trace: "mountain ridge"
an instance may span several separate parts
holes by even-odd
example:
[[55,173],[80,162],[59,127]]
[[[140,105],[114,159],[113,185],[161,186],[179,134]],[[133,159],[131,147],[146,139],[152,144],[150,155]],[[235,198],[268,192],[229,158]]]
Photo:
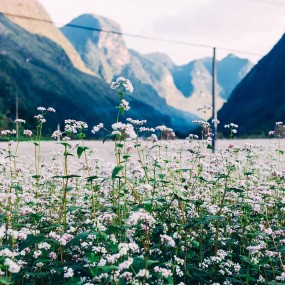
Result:
[[265,136],[271,130],[275,128],[275,122],[284,120],[285,114],[285,104],[284,100],[285,88],[284,74],[285,64],[285,35],[283,35],[281,39],[276,43],[269,53],[262,58],[252,69],[236,87],[228,101],[219,112],[218,115],[223,125],[227,121],[229,120],[239,125],[239,133],[244,136],[249,135],[258,135]]
[[[183,66],[176,66],[168,56],[162,53],[153,53],[144,55],[132,50],[128,50],[124,40],[121,34],[120,26],[107,18],[90,14],[83,14],[73,20],[60,30],[70,41],[81,56],[87,67],[109,83],[116,76],[122,74],[139,80],[143,83],[152,86],[159,96],[166,99],[167,104],[177,109],[200,116],[198,108],[204,104],[211,105],[212,95],[211,97],[212,79],[211,74],[207,69],[202,59],[191,62]],[[229,94],[221,96],[223,88],[217,85],[217,108],[220,108]],[[87,31],[82,33],[73,29],[68,25],[73,25],[90,26],[94,27],[96,31]],[[109,31],[113,29],[120,35],[106,35],[102,32],[97,31],[103,28],[102,21],[105,23],[104,29]],[[124,59],[119,63],[115,62],[114,57]],[[240,70],[236,70],[232,72],[239,74],[235,77],[239,77]],[[231,82],[230,87],[237,83],[235,78],[236,82]],[[227,92],[232,91],[227,87]],[[189,68],[192,64],[195,68]],[[113,45],[109,43],[117,42]],[[100,40],[101,46],[99,44]]]
[[[61,46],[65,51],[69,57],[74,66],[81,71],[91,75],[93,73],[87,68],[82,60],[74,48],[68,40],[64,36],[52,23],[52,21],[49,15],[39,2],[36,0],[0,0],[0,13],[7,14],[7,16],[10,20],[29,32],[35,34],[41,35],[46,37],[52,40]],[[33,19],[39,19],[41,20],[32,20]]]
[[[15,116],[15,94],[18,93],[19,101],[19,111],[20,117],[27,120],[27,127],[31,127],[34,120],[31,110],[35,110],[39,106],[52,106],[58,111],[47,120],[46,128],[50,131],[54,130],[59,122],[62,126],[64,120],[68,118],[85,121],[91,126],[103,122],[109,129],[116,118],[116,107],[119,99],[117,94],[101,79],[81,72],[74,67],[63,49],[58,45],[47,38],[27,32],[4,16],[0,14],[0,39],[1,43],[0,52],[0,111],[3,115],[0,119],[0,128],[9,127],[9,120],[12,127]],[[164,124],[175,129],[181,135],[186,136],[193,127],[192,120],[197,118],[190,114],[179,112],[167,105],[153,90],[148,99],[139,94],[125,96],[130,103],[131,108],[126,115],[136,119],[146,119],[151,127]],[[141,82],[134,82],[135,89]],[[9,109],[11,114],[6,114]]]

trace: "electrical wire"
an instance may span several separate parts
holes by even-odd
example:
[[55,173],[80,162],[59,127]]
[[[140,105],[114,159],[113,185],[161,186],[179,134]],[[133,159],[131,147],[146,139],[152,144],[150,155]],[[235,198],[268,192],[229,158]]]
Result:
[[[260,57],[264,55],[253,52],[235,49],[228,48],[219,46],[215,46],[197,43],[181,41],[174,40],[154,37],[135,34],[126,33],[112,30],[107,30],[99,28],[91,27],[87,26],[77,25],[69,23],[64,26],[67,27],[86,30],[106,33],[119,35],[123,36],[136,38],[155,41],[164,42],[175,44],[205,48],[209,48],[213,49],[214,47],[217,49],[225,51],[238,53],[247,54]],[[26,20],[44,22],[49,23],[54,25],[57,24],[61,24],[59,23],[54,23],[54,22],[50,20],[31,17],[22,15],[18,15],[4,12],[0,12],[1,15],[12,17],[25,19]],[[250,0],[253,1],[255,0]]]

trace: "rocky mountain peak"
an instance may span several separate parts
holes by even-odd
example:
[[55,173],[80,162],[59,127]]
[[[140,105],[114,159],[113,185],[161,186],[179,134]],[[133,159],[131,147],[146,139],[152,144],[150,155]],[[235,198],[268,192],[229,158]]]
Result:
[[[84,14],[72,20],[72,21],[61,29],[63,33],[69,40],[77,50],[88,67],[109,83],[115,75],[120,74],[124,65],[128,64],[130,61],[130,56],[122,35],[120,35],[121,31],[120,25],[104,17],[91,14]],[[86,28],[74,28],[71,26],[77,26],[88,27]],[[113,31],[116,33],[111,33],[107,31]]]
[[153,61],[158,62],[164,66],[168,69],[171,70],[175,65],[171,58],[166,54],[158,52],[154,52],[156,53],[150,53],[145,55],[145,57]]

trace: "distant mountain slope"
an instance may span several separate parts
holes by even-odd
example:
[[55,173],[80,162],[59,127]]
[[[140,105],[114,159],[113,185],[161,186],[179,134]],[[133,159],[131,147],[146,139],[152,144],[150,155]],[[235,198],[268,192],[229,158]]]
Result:
[[[58,111],[48,119],[46,127],[51,131],[56,128],[57,123],[62,124],[63,120],[68,118],[87,121],[90,126],[103,122],[108,128],[114,122],[116,114],[115,107],[118,103],[118,96],[105,82],[98,78],[82,73],[74,67],[62,48],[47,38],[29,33],[10,21],[2,15],[0,16],[0,113],[4,114],[0,119],[0,127],[6,127],[8,121],[15,119],[15,93],[19,95],[19,111],[20,117],[28,121],[27,127],[30,127],[35,120],[33,117],[36,112],[35,107],[40,106],[52,106]],[[164,124],[173,128],[181,134],[186,136],[193,127],[191,121],[197,118],[186,113],[180,112],[166,105],[164,98],[159,98],[153,90],[148,97],[135,93],[125,98],[130,102],[131,108],[126,115],[138,119],[148,119],[148,125],[153,126]],[[140,82],[134,82],[135,88],[143,88]]]
[[12,16],[8,16],[10,20],[19,25],[26,30],[32,33],[41,35],[47,37],[60,45],[65,51],[69,57],[74,66],[80,70],[86,73],[91,73],[91,71],[85,67],[85,65],[80,57],[76,51],[67,39],[63,35],[51,22],[51,18],[42,6],[37,0],[0,0],[0,13],[7,13],[13,15],[22,16],[30,18],[34,18],[43,20],[45,21],[39,21],[17,17]]
[[[160,97],[164,98],[169,106],[171,106],[182,111],[190,112],[199,116],[198,108],[204,105],[211,105],[212,99],[211,91],[212,85],[211,64],[212,60],[207,58],[193,61],[188,64],[180,66],[175,65],[168,56],[162,53],[153,53],[144,55],[132,50],[128,50],[121,32],[120,26],[113,21],[100,16],[89,14],[85,14],[78,17],[61,29],[63,33],[70,41],[81,56],[87,67],[107,82],[111,82],[114,77],[123,74],[136,79],[142,83],[152,87]],[[222,105],[229,96],[233,88],[245,74],[252,65],[248,61],[230,55],[223,60],[217,62],[218,67],[217,106],[218,110]],[[96,30],[84,29],[75,29],[71,27],[73,25],[91,27]],[[99,32],[101,29],[116,32],[112,33]],[[138,93],[141,93],[141,89],[137,89]],[[147,87],[143,89],[147,92]]]
[[[88,67],[96,74],[98,74],[101,78],[110,83],[114,76],[120,74],[124,65],[129,63],[129,54],[123,38],[121,35],[110,33],[112,34],[86,29],[75,29],[72,27],[67,25],[60,29],[63,34],[67,37]],[[90,14],[84,14],[71,21],[69,24],[74,25],[89,27],[96,29],[100,29],[118,32],[120,32],[120,26],[116,23],[103,17]]]
[[261,59],[258,63],[235,88],[229,100],[228,101],[219,112],[218,116],[222,123],[222,124],[232,122],[240,125],[238,130],[241,135],[258,135],[267,134],[269,130],[274,129],[275,123],[277,121],[285,121],[285,67],[285,37],[284,35],[280,40],[266,56]]
[[[221,87],[219,94],[225,101],[230,97],[231,93],[236,86],[244,77],[251,69],[254,65],[248,59],[240,58],[232,54],[230,54],[221,60],[217,60],[216,64],[217,74],[217,81],[220,87]],[[201,60],[205,66],[210,73],[212,72],[212,58],[205,58]]]

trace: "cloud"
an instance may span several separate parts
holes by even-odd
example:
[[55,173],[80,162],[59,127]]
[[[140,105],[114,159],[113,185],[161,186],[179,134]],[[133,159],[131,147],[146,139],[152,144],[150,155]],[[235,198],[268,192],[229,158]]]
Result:
[[254,40],[254,34],[266,34],[274,32],[280,33],[280,26],[284,27],[284,9],[277,9],[276,6],[270,6],[251,1],[241,0],[213,0],[193,9],[190,5],[176,16],[162,17],[155,22],[153,26],[154,33],[162,35],[166,37],[181,37],[190,39],[193,38],[203,40],[203,42],[214,43],[231,41],[247,37],[251,35]]
[[[38,0],[44,5],[55,21],[60,23],[69,21],[83,13],[93,13],[107,17],[117,22],[121,25],[123,32],[176,40],[187,42],[194,42],[207,45],[227,47],[228,48],[246,50],[263,54],[269,51],[283,34],[285,25],[285,8],[273,5],[280,5],[281,0],[164,0],[107,0],[59,0]],[[143,53],[159,51],[168,53],[176,63],[186,63],[192,59],[211,55],[211,49],[204,49],[137,39],[124,37],[129,47]],[[218,50],[218,56],[227,54]],[[250,57],[249,55],[239,54],[244,57]],[[257,58],[251,57],[251,61]],[[266,1],[271,5],[265,4]]]

